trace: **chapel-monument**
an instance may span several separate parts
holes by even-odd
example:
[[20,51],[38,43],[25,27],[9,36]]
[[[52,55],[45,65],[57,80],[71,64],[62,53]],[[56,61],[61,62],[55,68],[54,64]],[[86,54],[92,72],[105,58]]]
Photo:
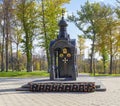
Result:
[[70,37],[68,33],[67,32],[67,24],[65,20],[64,21],[64,17],[62,14],[62,19],[60,21],[58,25],[59,25],[59,35],[58,33],[57,39],[51,41],[50,44],[50,58],[51,62],[50,67],[50,80],[61,79],[65,79],[76,80],[76,78],[78,75],[76,65],[76,40],[74,39],[70,39]]

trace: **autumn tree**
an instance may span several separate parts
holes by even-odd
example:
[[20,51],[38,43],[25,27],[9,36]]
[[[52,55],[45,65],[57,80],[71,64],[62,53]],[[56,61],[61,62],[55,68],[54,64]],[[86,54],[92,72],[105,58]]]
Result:
[[[12,18],[12,13],[13,7],[12,9],[13,1],[14,0],[8,1],[10,0],[4,0],[0,3],[2,3],[3,15],[2,13],[3,17],[2,20],[4,24],[3,23],[4,28],[4,32],[3,30],[4,34],[3,38],[4,40],[3,41],[5,40],[5,53],[6,63],[5,61],[6,65],[6,73],[8,71],[9,67],[9,45],[10,47],[9,43],[10,44],[9,40],[10,42],[11,30],[11,23],[10,22]],[[4,69],[2,66],[2,71]],[[2,59],[2,63],[3,65],[3,61]],[[2,57],[3,59],[3,54]],[[4,42],[3,43],[4,46]],[[4,38],[5,37],[5,39]]]
[[62,5],[66,3],[69,3],[70,0],[42,0],[39,5],[40,21],[41,22],[40,25],[41,35],[39,36],[40,42],[40,46],[44,48],[46,52],[48,66],[48,68],[50,63],[49,54],[49,47],[50,41],[56,38],[58,33],[58,22],[61,17],[62,11]]
[[108,45],[109,45],[107,41],[108,41],[108,34],[109,30],[108,26],[109,28],[108,22],[109,24],[109,20],[111,20],[114,12],[113,11],[111,7],[110,6],[106,6],[105,4],[101,6],[101,10],[99,14],[100,14],[99,19],[100,20],[97,20],[96,24],[96,28],[97,36],[95,48],[97,52],[98,51],[101,55],[102,57],[103,65],[104,73],[106,73],[107,61],[108,61],[109,51]]
[[[117,40],[118,40],[117,44],[118,48],[117,54],[119,62],[120,64],[120,34],[119,29],[120,31],[120,27],[118,27],[118,31],[117,31],[119,34],[118,35]],[[119,21],[120,23],[120,0],[116,0],[117,2],[117,6],[115,10],[116,13]],[[120,70],[120,67],[117,69]],[[120,72],[120,71],[119,70],[119,72]]]
[[119,28],[117,27],[119,27],[116,21],[115,21],[111,23],[111,26],[110,23],[108,28],[109,28],[108,32],[109,30],[108,37],[108,41],[109,45],[108,45],[110,57],[110,69],[109,74],[112,74],[113,68],[113,60],[116,55],[120,53],[119,51],[120,47],[119,44],[120,40],[118,39],[120,35],[119,35],[118,31],[119,33]]
[[32,0],[20,0],[18,5],[17,6],[16,12],[17,18],[21,23],[21,27],[23,27],[24,35],[22,40],[24,52],[26,53],[27,59],[27,72],[33,71],[32,70],[32,55],[33,41],[36,34],[36,29],[38,28],[37,24],[38,26],[37,22],[38,24],[37,20],[38,16],[37,13],[36,2]]
[[74,23],[79,29],[80,30],[82,31],[85,37],[91,39],[92,43],[91,53],[90,66],[90,73],[94,72],[93,71],[93,62],[95,51],[95,45],[97,33],[96,28],[96,23],[99,19],[100,14],[99,16],[101,5],[98,3],[89,3],[88,1],[84,4],[86,5],[81,6],[81,8],[78,12],[77,10],[77,15],[78,16],[74,15],[68,17],[69,21]]

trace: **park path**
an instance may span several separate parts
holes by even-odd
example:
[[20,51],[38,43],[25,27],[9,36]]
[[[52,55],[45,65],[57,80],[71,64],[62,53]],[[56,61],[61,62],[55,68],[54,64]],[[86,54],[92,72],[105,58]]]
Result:
[[15,91],[15,88],[17,88],[24,84],[25,84],[28,82],[39,79],[40,78],[23,78],[25,79],[17,78],[0,78],[0,106],[120,106],[120,77],[100,77],[96,79],[100,80],[103,84],[104,84],[107,90],[106,92],[102,92],[86,93],[35,93],[31,92]]

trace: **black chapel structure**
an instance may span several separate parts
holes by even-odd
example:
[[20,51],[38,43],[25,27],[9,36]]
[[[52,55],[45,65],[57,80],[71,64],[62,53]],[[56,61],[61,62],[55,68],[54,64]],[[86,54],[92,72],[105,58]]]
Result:
[[59,30],[59,34],[57,38],[57,39],[51,41],[50,44],[50,58],[51,62],[50,69],[50,79],[53,80],[63,78],[67,79],[65,78],[68,78],[74,80],[76,80],[77,75],[78,73],[77,74],[76,61],[76,40],[74,39],[70,39],[70,37],[68,33],[67,32],[67,25],[66,20],[65,22],[63,15],[62,18],[59,23],[60,24],[58,24],[60,28]]

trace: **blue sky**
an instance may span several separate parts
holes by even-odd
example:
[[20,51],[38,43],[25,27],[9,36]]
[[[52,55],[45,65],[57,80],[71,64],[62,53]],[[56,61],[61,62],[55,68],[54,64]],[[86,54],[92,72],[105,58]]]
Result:
[[[85,5],[83,4],[88,0],[71,0],[70,4],[67,4],[64,6],[67,10],[67,14],[77,13],[75,12],[78,10],[79,10],[81,5]],[[68,31],[69,35],[70,33],[71,38],[73,38],[77,39],[77,35],[81,34],[81,31],[77,30],[79,29],[77,28],[76,27],[74,24],[70,23],[68,23],[68,29],[67,27]],[[105,4],[112,5],[116,5],[116,0],[89,0],[89,2],[104,2]]]
[[[87,0],[71,0],[70,4],[67,4],[63,6],[67,9],[67,14],[73,14],[71,13],[75,14],[77,10],[80,10],[81,5],[84,5]],[[69,35],[70,33],[70,38],[75,39],[76,39],[77,42],[77,36],[83,33],[72,23],[68,23],[67,31]],[[116,0],[89,0],[89,2],[102,2],[108,5],[116,6]],[[85,45],[89,47],[89,48],[85,50],[85,58],[88,58],[88,53],[90,48],[90,44],[91,44],[90,40],[87,40],[85,44]],[[98,52],[95,57],[98,58],[99,58]],[[79,53],[79,50],[78,51]]]
[[[66,4],[65,6],[69,12],[75,12],[75,11],[80,9],[80,6],[84,4],[87,0],[71,0],[70,4]],[[89,0],[89,2],[104,2],[106,4],[110,4],[115,5],[116,4],[116,0]]]

